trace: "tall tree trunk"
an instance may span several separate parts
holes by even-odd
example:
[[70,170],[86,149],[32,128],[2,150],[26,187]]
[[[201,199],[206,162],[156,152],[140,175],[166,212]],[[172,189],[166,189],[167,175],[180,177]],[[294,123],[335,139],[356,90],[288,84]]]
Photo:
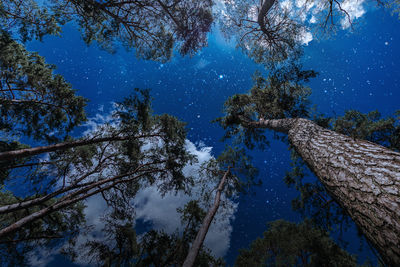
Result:
[[221,195],[226,182],[227,178],[230,173],[230,166],[222,178],[218,186],[213,206],[209,210],[206,216],[203,221],[194,241],[182,266],[183,267],[192,267],[201,248],[209,228],[214,217],[219,207]]
[[383,257],[384,261],[391,266],[400,266],[400,154],[381,146],[367,141],[356,139],[323,128],[308,120],[300,118],[296,119],[262,120],[248,124],[253,127],[262,127],[287,133],[290,142],[319,179],[333,199],[343,208],[347,211],[350,216]]

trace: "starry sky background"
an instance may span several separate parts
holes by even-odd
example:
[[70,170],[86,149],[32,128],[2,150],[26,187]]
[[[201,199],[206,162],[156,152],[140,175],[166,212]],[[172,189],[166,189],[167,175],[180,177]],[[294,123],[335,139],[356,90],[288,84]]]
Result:
[[[232,94],[248,92],[252,85],[251,78],[255,70],[263,70],[262,66],[255,64],[231,43],[225,41],[215,28],[209,37],[209,45],[193,57],[182,57],[176,53],[170,62],[162,64],[158,62],[139,60],[134,56],[134,51],[127,51],[121,48],[114,55],[99,49],[95,44],[89,46],[85,45],[75,27],[70,24],[63,28],[62,37],[46,37],[43,42],[30,42],[27,49],[34,51],[45,57],[47,62],[57,66],[57,73],[61,74],[73,85],[78,94],[90,99],[87,109],[88,116],[92,117],[98,114],[106,114],[112,109],[111,102],[120,101],[131,92],[133,88],[150,88],[154,98],[153,107],[155,113],[169,113],[188,123],[188,139],[199,146],[212,147],[212,155],[218,155],[225,145],[219,141],[224,133],[219,126],[209,122],[222,115],[223,102]],[[319,76],[308,83],[313,92],[311,97],[312,103],[317,105],[319,111],[330,116],[341,116],[347,109],[357,109],[363,112],[367,112],[378,109],[383,115],[390,115],[400,107],[400,22],[396,15],[392,16],[388,10],[370,9],[361,18],[357,19],[354,32],[341,31],[328,39],[310,42],[305,48],[304,59],[304,68],[311,68],[319,72]],[[259,168],[262,186],[254,189],[255,195],[242,196],[238,200],[239,206],[231,223],[233,228],[230,240],[230,246],[225,257],[228,264],[232,265],[237,255],[237,248],[245,247],[265,230],[267,222],[281,218],[292,221],[297,221],[301,218],[291,210],[291,199],[298,194],[295,190],[287,188],[282,179],[289,168],[290,156],[286,145],[274,140],[270,147],[263,151],[254,150],[252,154],[255,166]],[[353,229],[345,236],[350,242],[349,251],[364,259],[368,256],[373,257],[371,252],[367,248],[360,254],[358,250],[359,242]],[[56,257],[48,266],[54,266],[67,263]]]

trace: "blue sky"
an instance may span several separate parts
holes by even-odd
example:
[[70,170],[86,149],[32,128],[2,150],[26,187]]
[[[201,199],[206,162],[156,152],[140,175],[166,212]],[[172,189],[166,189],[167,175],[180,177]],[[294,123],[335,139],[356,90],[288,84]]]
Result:
[[[150,88],[154,98],[153,105],[155,113],[168,113],[176,116],[187,123],[188,139],[197,146],[197,151],[202,151],[200,147],[213,147],[206,151],[207,156],[216,155],[223,150],[224,144],[219,141],[223,133],[219,126],[209,122],[222,114],[223,102],[234,93],[245,93],[251,86],[251,77],[255,70],[263,70],[262,66],[256,65],[231,43],[225,42],[215,28],[209,39],[209,45],[192,58],[176,55],[170,62],[162,64],[157,62],[138,60],[132,51],[118,50],[114,55],[98,49],[96,45],[86,46],[81,39],[79,32],[71,25],[64,26],[62,37],[46,37],[43,42],[33,42],[28,45],[29,50],[34,50],[46,58],[47,62],[57,65],[57,72],[63,75],[80,94],[90,99],[87,109],[90,118],[100,114],[104,116],[112,109],[111,103],[120,100],[134,88]],[[346,109],[356,109],[366,112],[378,109],[385,115],[389,115],[400,108],[400,21],[387,10],[366,7],[363,14],[359,16],[354,32],[348,30],[340,31],[335,35],[322,40],[312,40],[304,48],[304,66],[318,71],[320,75],[309,83],[313,91],[311,98],[312,102],[317,105],[319,111],[331,116],[342,115]],[[275,140],[266,151],[253,150],[254,163],[259,169],[263,185],[255,189],[256,195],[240,197],[234,214],[230,215],[231,230],[225,250],[226,261],[232,265],[238,248],[245,247],[265,230],[265,224],[269,221],[281,218],[294,221],[299,219],[299,215],[292,211],[290,205],[291,200],[297,193],[293,190],[287,188],[282,179],[290,163],[287,146]],[[354,233],[349,233],[350,248],[352,253],[358,254],[358,241]],[[367,250],[362,253],[363,258],[371,253]],[[51,265],[56,265],[57,259]]]

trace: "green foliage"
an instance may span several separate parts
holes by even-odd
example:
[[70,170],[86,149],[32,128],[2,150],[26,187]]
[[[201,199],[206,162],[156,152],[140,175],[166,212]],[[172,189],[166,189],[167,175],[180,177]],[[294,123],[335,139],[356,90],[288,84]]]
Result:
[[[224,0],[226,9],[220,12],[220,22],[222,31],[228,39],[233,38],[241,49],[258,63],[264,64],[269,68],[285,60],[294,56],[302,50],[302,40],[305,34],[311,32],[314,39],[321,39],[325,37],[329,37],[339,31],[348,28],[352,30],[358,25],[354,21],[356,18],[351,15],[351,7],[345,5],[346,1],[318,0],[307,0],[303,1],[301,6],[291,5],[281,5],[279,1],[237,0],[236,1]],[[368,2],[373,3],[379,6],[384,6],[392,9],[394,13],[399,13],[400,2],[397,0],[376,0]],[[273,4],[266,13],[262,3]],[[309,16],[312,16],[314,21],[310,23]]]
[[134,48],[137,56],[141,58],[163,61],[167,61],[171,58],[173,49],[177,48],[182,55],[194,55],[198,50],[207,45],[207,35],[211,28],[213,21],[212,11],[213,1],[209,0],[193,1],[186,0],[180,1],[171,0],[163,1],[127,1],[122,3],[116,0],[103,1],[89,0],[75,0],[71,1],[53,0],[46,0],[39,6],[35,0],[21,1],[12,0],[3,2],[0,6],[0,26],[8,30],[16,28],[23,41],[30,40],[34,38],[40,39],[47,34],[60,34],[61,26],[68,22],[73,21],[79,26],[84,40],[88,45],[95,41],[103,48],[112,52],[121,43],[129,49]]
[[[187,192],[192,184],[192,178],[182,173],[184,166],[195,159],[185,148],[186,133],[185,124],[179,121],[174,117],[166,114],[160,115],[152,115],[150,96],[148,90],[135,89],[134,93],[121,102],[117,104],[114,113],[114,121],[100,127],[82,140],[89,140],[93,138],[110,137],[111,141],[81,146],[63,151],[59,151],[51,155],[51,160],[56,163],[54,167],[57,174],[53,175],[58,181],[61,177],[65,177],[72,181],[78,180],[87,173],[92,177],[86,179],[106,180],[112,175],[122,175],[133,173],[131,176],[142,174],[140,183],[136,181],[122,183],[102,194],[115,209],[122,213],[131,211],[129,200],[133,198],[141,185],[156,183],[162,193],[174,190]],[[121,136],[127,140],[119,141],[113,141],[112,139],[118,140]]]
[[[254,80],[255,83],[250,92],[252,102],[255,106],[255,110],[258,116],[267,119],[293,118],[300,117],[307,117],[308,113],[307,109],[308,105],[308,101],[307,99],[311,92],[310,89],[299,84],[299,82],[307,78],[311,75],[315,76],[314,72],[304,73],[303,71],[299,71],[297,67],[293,68],[295,69],[285,70],[282,74],[281,70],[277,71],[266,80],[258,74],[255,75]],[[288,75],[294,75],[291,77]]]
[[137,238],[136,233],[131,223],[119,224],[114,221],[109,220],[109,222],[103,231],[109,240],[111,237],[115,247],[111,248],[109,244],[98,241],[88,241],[85,245],[87,252],[88,256],[93,260],[97,262],[101,262],[103,266],[128,266],[131,261],[139,252],[139,245],[137,242]]
[[[393,150],[400,151],[400,122],[399,118],[393,117],[381,118],[381,114],[377,110],[364,114],[355,110],[347,110],[345,115],[334,120],[333,126],[333,130],[351,137],[367,140],[387,147]],[[400,114],[398,110],[397,115]]]
[[400,20],[400,0],[389,0],[387,1],[386,1],[385,5],[388,7],[393,9],[393,14],[398,14]]
[[[96,193],[101,193],[109,208],[113,208],[112,218],[116,221],[128,218],[133,213],[132,200],[140,188],[155,183],[159,188],[160,192],[165,193],[172,190],[179,190],[188,191],[193,182],[191,177],[183,174],[183,168],[190,162],[194,161],[194,157],[187,152],[185,146],[186,135],[185,124],[168,115],[152,115],[150,96],[148,91],[136,89],[134,93],[116,106],[113,119],[105,124],[101,125],[79,140],[83,142],[79,146],[50,152],[50,158],[39,162],[36,156],[22,159],[22,164],[35,166],[35,170],[27,167],[16,168],[17,161],[6,164],[4,170],[11,182],[18,181],[19,192],[7,192],[0,206],[40,199],[41,197],[48,196],[46,200],[30,205],[26,208],[4,213],[0,218],[1,229],[10,226],[30,216],[34,213],[73,199],[83,200]],[[46,244],[40,242],[47,237],[40,237],[38,233],[47,233],[48,240],[71,237],[84,217],[82,213],[82,207],[77,204],[70,204],[44,216],[40,216],[27,225],[18,228],[10,234],[4,235],[0,240],[18,246],[15,251],[20,250],[26,252],[36,248],[28,243],[21,243],[18,239],[35,238],[39,240],[37,246]],[[20,143],[4,142],[3,146],[7,149],[14,150],[22,147]],[[124,238],[128,235],[128,227],[122,227],[117,232],[127,231],[119,237],[121,244],[125,244]],[[27,173],[26,180],[17,179],[22,173]],[[64,141],[72,143],[76,140],[69,137]],[[102,138],[105,140],[97,142],[90,141]],[[129,254],[130,248],[126,246],[127,252],[120,252]],[[102,182],[96,186],[91,184]],[[17,197],[23,195],[27,197]]]
[[226,131],[225,139],[235,136],[248,147],[252,148],[257,144],[262,147],[268,143],[264,135],[264,130],[256,127],[250,127],[249,122],[256,121],[260,118],[269,119],[275,119],[305,117],[309,117],[309,103],[308,98],[311,92],[309,88],[304,86],[304,82],[308,82],[310,78],[316,77],[317,73],[311,70],[303,71],[298,63],[293,62],[283,65],[279,68],[272,71],[267,79],[263,78],[260,73],[256,73],[253,78],[254,82],[253,86],[248,94],[237,94],[229,98],[224,105],[225,117],[217,119]]
[[[26,227],[12,234],[0,239],[0,261],[4,264],[8,264],[8,266],[26,266],[28,258],[26,258],[28,252],[34,251],[40,247],[46,246],[55,248],[62,242],[72,242],[83,229],[83,223],[85,222],[83,210],[84,206],[80,202],[61,211],[54,212],[48,216],[43,217],[30,224]],[[56,201],[56,198],[42,203],[42,205],[6,214],[0,214],[0,223],[1,227],[12,224],[27,215],[39,211],[42,207],[47,207]],[[24,200],[28,200],[39,196],[33,196],[23,199],[16,197],[12,192],[2,190],[0,193],[0,206],[13,203],[18,203]]]
[[332,241],[327,232],[313,227],[310,221],[306,220],[299,224],[292,223],[282,220],[278,220],[268,224],[268,231],[264,232],[263,237],[259,238],[252,242],[249,249],[242,249],[235,263],[235,266],[292,266],[356,266],[356,260]]
[[[82,122],[86,120],[84,109],[87,100],[82,97],[76,95],[75,92],[67,82],[59,75],[53,74],[54,67],[45,63],[44,59],[36,53],[31,53],[25,50],[23,46],[12,40],[7,33],[3,32],[0,35],[0,89],[1,93],[0,98],[0,130],[17,134],[22,134],[27,136],[31,136],[38,140],[54,141],[66,134]],[[54,135],[50,134],[55,131]]]
[[54,35],[58,35],[61,31],[61,26],[66,23],[60,17],[60,13],[51,13],[47,8],[39,6],[35,0],[26,0],[22,1],[16,0],[9,0],[0,2],[0,26],[2,30],[11,31],[15,34],[18,34],[23,42],[29,41],[33,39],[37,39],[41,40],[44,36],[49,34]]
[[[394,150],[399,150],[400,131],[399,120],[396,116],[383,119],[377,111],[367,114],[363,114],[357,111],[349,111],[342,117],[334,119],[320,115],[315,115],[315,111],[309,107],[308,97],[310,93],[310,89],[303,86],[303,82],[307,82],[310,78],[315,77],[316,73],[312,71],[302,71],[297,64],[290,64],[271,73],[267,80],[259,75],[255,75],[255,84],[248,94],[238,94],[228,99],[225,105],[226,116],[218,120],[226,131],[225,137],[237,137],[237,142],[241,142],[252,149],[256,145],[264,145],[268,143],[262,129],[252,126],[251,122],[257,122],[259,118],[270,119],[280,119],[301,117],[311,118],[319,125],[356,138],[365,139],[382,145]],[[299,196],[292,201],[293,209],[300,212],[303,217],[311,217],[314,223],[327,230],[331,230],[335,227],[349,226],[350,219],[346,213],[330,198],[325,189],[319,181],[304,179],[310,175],[307,171],[305,164],[292,148],[292,169],[286,173],[285,182],[290,186],[294,186],[299,192]]]
[[238,193],[248,193],[254,185],[261,185],[261,180],[256,180],[258,173],[258,169],[253,166],[251,162],[252,159],[247,155],[244,148],[226,146],[225,150],[217,157],[218,170],[227,170],[229,167],[230,175],[228,185],[225,191],[228,196]]
[[[3,185],[5,180],[9,177],[11,167],[17,164],[21,164],[25,162],[25,160],[21,160],[17,161],[13,161],[15,162],[9,161],[0,161],[0,185]],[[2,152],[15,150],[22,149],[30,147],[28,146],[20,143],[16,141],[9,142],[1,141],[0,142],[0,153]]]
[[104,2],[90,0],[80,1],[73,0],[65,6],[64,1],[55,1],[53,9],[67,17],[78,22],[85,42],[89,43],[96,41],[104,48],[112,50],[115,42],[121,42],[128,48],[135,48],[137,55],[143,58],[164,61],[169,60],[176,45],[182,54],[193,54],[199,49],[207,44],[207,34],[210,30],[213,19],[211,9],[213,4],[211,0],[194,1],[131,1],[122,4],[115,0]]

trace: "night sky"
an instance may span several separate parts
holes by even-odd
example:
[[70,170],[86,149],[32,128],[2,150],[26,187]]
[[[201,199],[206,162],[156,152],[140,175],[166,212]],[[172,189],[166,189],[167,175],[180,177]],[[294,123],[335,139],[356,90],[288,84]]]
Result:
[[[224,144],[220,142],[223,132],[219,125],[210,122],[221,115],[224,101],[233,94],[246,92],[253,86],[251,78],[255,70],[263,70],[263,66],[255,64],[231,43],[226,42],[215,27],[209,38],[209,45],[193,57],[181,57],[177,52],[170,62],[162,64],[158,62],[138,60],[133,52],[120,48],[113,54],[101,50],[94,44],[88,46],[82,41],[79,31],[69,23],[63,29],[62,37],[45,37],[43,42],[30,42],[27,47],[45,57],[47,62],[57,66],[57,72],[63,75],[73,86],[78,94],[90,99],[87,109],[88,117],[94,117],[98,114],[107,115],[112,109],[112,102],[119,101],[129,94],[133,88],[149,88],[153,97],[153,109],[156,114],[169,113],[187,123],[188,139],[199,147],[212,147],[211,153],[216,156],[223,150]],[[355,109],[365,112],[378,110],[384,115],[390,115],[400,108],[400,22],[397,15],[392,16],[389,10],[368,8],[363,16],[357,19],[353,32],[349,30],[338,31],[336,35],[320,40],[313,40],[304,47],[304,67],[315,69],[320,75],[309,83],[313,93],[311,97],[312,103],[317,105],[318,111],[330,116],[342,116],[347,109]],[[239,249],[245,247],[265,230],[267,222],[281,218],[292,221],[299,221],[301,216],[291,210],[291,199],[298,194],[295,190],[287,188],[283,181],[284,174],[289,169],[290,155],[286,145],[278,141],[272,141],[271,146],[264,151],[255,150],[251,153],[255,164],[259,169],[262,186],[254,189],[255,195],[242,196],[235,200],[239,204],[231,220],[232,230],[230,237],[230,245],[224,259],[232,265]],[[359,253],[359,242],[352,228],[345,238],[350,241],[349,252],[360,255],[362,262],[367,256],[374,257],[365,245],[363,252]],[[60,266],[61,259],[57,256],[48,266]]]

